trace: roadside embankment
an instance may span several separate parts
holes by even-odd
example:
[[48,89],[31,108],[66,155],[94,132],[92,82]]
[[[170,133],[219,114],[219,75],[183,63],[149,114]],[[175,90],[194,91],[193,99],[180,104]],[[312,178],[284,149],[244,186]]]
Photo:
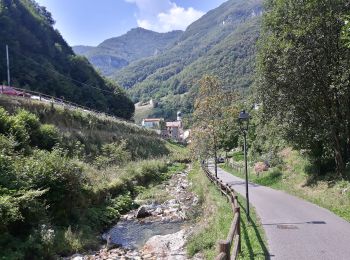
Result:
[[[227,202],[226,197],[222,196],[219,190],[206,177],[199,164],[195,164],[190,174],[190,180],[194,183],[193,188],[196,194],[198,194],[201,207],[201,211],[198,212],[195,228],[191,237],[187,245],[187,251],[190,256],[201,256],[202,259],[215,259],[218,253],[217,248],[217,244],[218,240],[226,239],[233,217],[232,210],[229,202]],[[254,208],[251,209],[251,222],[249,223],[244,212],[245,204],[245,198],[238,196],[239,203],[241,208],[241,236],[242,250],[240,255],[240,259],[265,259],[266,253],[265,239],[263,230],[259,226],[259,220],[255,213]]]

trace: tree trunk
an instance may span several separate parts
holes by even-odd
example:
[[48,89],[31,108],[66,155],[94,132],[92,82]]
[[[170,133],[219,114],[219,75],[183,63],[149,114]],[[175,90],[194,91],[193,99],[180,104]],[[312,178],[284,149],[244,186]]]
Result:
[[215,177],[217,177],[217,148],[216,137],[214,133],[214,155],[215,159],[214,157],[215,172]]
[[342,154],[341,149],[340,141],[339,140],[339,136],[336,134],[334,134],[334,142],[335,140],[334,149],[334,154],[336,166],[337,175],[342,176],[343,173],[345,169],[345,165]]

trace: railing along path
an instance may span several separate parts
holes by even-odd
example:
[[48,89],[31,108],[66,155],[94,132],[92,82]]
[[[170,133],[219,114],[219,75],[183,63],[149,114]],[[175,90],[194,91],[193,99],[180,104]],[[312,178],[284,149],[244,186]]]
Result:
[[202,168],[209,180],[217,186],[220,190],[222,194],[226,196],[231,205],[232,210],[234,217],[229,231],[226,240],[219,240],[218,245],[219,255],[214,259],[219,260],[237,259],[239,254],[241,250],[241,237],[240,220],[241,222],[240,208],[238,202],[237,196],[232,188],[221,180],[216,177],[209,171],[208,167],[202,164]]

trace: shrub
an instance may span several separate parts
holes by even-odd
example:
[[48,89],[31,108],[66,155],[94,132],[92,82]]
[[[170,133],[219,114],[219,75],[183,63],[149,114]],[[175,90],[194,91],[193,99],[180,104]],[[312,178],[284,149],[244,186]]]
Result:
[[84,185],[86,182],[82,174],[82,168],[68,158],[65,152],[60,149],[55,149],[51,152],[40,150],[35,150],[32,156],[28,158],[22,163],[17,165],[17,170],[20,174],[22,179],[26,181],[27,185],[36,189],[46,189],[49,191],[45,194],[44,198],[50,207],[49,210],[53,219],[58,223],[63,224],[76,217],[78,217],[78,213],[74,210],[82,203],[83,197]]
[[50,150],[58,143],[60,138],[58,130],[54,125],[44,124],[45,125],[41,125],[39,130],[40,142],[37,143],[38,147],[42,149]]
[[126,143],[125,141],[121,141],[120,143],[115,142],[110,144],[106,144],[102,146],[102,155],[100,155],[96,158],[95,163],[95,164],[99,169],[103,168],[104,169],[113,165],[122,165],[131,160],[131,156],[129,152],[127,151],[126,147]]
[[8,131],[9,125],[9,115],[6,110],[0,107],[0,133],[4,134]]
[[13,124],[18,127],[21,128],[25,129],[25,131],[28,136],[30,144],[37,147],[40,141],[40,122],[37,116],[25,110],[22,109],[17,111],[16,115],[12,117]]
[[9,130],[7,134],[9,134],[13,136],[17,142],[16,148],[17,150],[25,148],[27,148],[29,144],[29,135],[23,122],[13,117],[10,117],[9,124]]

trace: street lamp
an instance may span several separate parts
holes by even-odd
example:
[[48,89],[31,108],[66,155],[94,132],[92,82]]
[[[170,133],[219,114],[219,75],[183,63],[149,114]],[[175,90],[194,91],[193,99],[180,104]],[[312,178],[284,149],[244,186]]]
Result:
[[250,116],[249,113],[244,110],[242,110],[239,115],[238,119],[241,132],[243,133],[244,139],[244,150],[245,170],[245,174],[246,194],[246,198],[247,202],[246,211],[248,220],[249,222],[250,217],[249,204],[249,200],[248,181],[248,176],[247,157],[247,136],[249,125]]

